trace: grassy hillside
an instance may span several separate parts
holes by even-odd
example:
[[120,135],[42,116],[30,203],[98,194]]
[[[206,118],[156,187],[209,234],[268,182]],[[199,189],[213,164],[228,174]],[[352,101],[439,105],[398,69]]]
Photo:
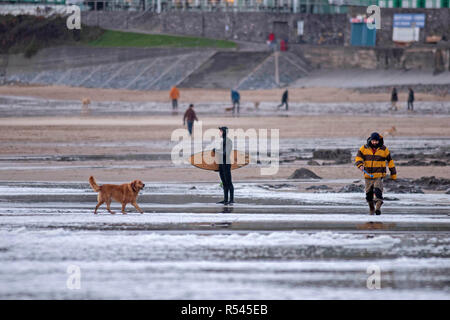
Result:
[[99,38],[89,43],[89,45],[103,47],[158,47],[162,46],[167,47],[204,47],[227,48],[235,48],[236,44],[234,42],[223,40],[218,40],[202,38],[179,36],[155,35],[136,33],[106,30]]
[[68,30],[66,24],[66,19],[62,17],[56,17],[47,18],[28,15],[0,15],[0,54],[9,53],[23,53],[29,58],[43,48],[60,45],[87,45],[99,47],[199,47],[232,48],[236,47],[236,43],[229,41],[190,37],[159,35],[154,35],[106,30],[96,27],[82,26],[81,30]]

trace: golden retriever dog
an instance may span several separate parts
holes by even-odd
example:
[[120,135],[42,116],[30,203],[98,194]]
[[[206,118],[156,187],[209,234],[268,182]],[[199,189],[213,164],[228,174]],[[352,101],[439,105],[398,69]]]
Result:
[[145,212],[141,209],[138,205],[136,201],[138,196],[139,191],[143,189],[145,185],[141,180],[134,180],[133,182],[120,185],[106,184],[99,186],[96,182],[93,176],[90,176],[89,183],[93,190],[98,193],[98,202],[95,208],[94,214],[96,214],[99,207],[104,203],[106,203],[108,212],[114,214],[115,212],[111,211],[110,206],[112,199],[122,204],[121,212],[126,215],[125,208],[126,204],[131,203],[141,214]]
[[391,128],[384,132],[384,136],[388,136],[389,135],[394,136],[397,132],[397,130],[395,126],[392,126]]
[[83,106],[88,106],[91,102],[90,98],[83,98],[82,101]]

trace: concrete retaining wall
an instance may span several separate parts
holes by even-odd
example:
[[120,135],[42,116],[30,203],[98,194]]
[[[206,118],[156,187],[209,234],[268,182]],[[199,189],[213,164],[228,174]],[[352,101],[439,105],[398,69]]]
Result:
[[214,50],[150,48],[103,48],[81,47],[55,47],[41,50],[38,54],[29,59],[25,58],[22,54],[6,55],[0,57],[0,67],[2,61],[8,61],[3,64],[3,79],[7,82],[16,82],[38,84],[51,84],[101,88],[117,88],[143,90],[166,90],[182,81],[203,64],[214,54]]
[[[166,12],[159,14],[154,13],[116,12],[89,11],[82,13],[82,23],[89,25],[97,25],[105,28],[116,29],[135,29],[150,32],[196,36],[201,36],[211,38],[236,40],[256,42],[265,42],[272,31],[278,34],[278,39],[286,39],[291,43],[327,44],[332,45],[344,45],[348,36],[349,38],[350,27],[342,28],[346,23],[348,17],[344,14],[288,14],[284,13],[244,12]],[[297,35],[297,23],[300,19],[305,21],[303,38]],[[284,30],[275,30],[274,23],[286,24]]]
[[[79,67],[94,66],[110,63],[120,63],[134,60],[193,53],[204,51],[206,49],[166,48],[104,48],[73,46],[60,46],[58,47],[46,48],[40,51],[30,59],[25,57],[21,54],[3,55],[3,59],[8,60],[8,73],[33,71],[38,72],[46,70],[75,68]],[[0,62],[2,59],[0,54]]]
[[351,47],[330,46],[324,47],[303,45],[301,48],[304,57],[311,62],[312,66],[316,68],[341,69],[355,68],[372,69],[400,69],[407,70],[412,69],[421,70],[428,70],[436,72],[450,71],[450,48],[444,48],[417,47],[405,48],[381,48],[377,47],[373,48]]
[[[98,25],[105,28],[118,29],[136,29],[144,31],[196,36],[257,42],[265,42],[270,32],[275,32],[279,38],[286,38],[291,44],[298,43],[321,45],[349,45],[351,34],[350,18],[366,12],[364,7],[350,7],[348,14],[307,14],[256,12],[164,12],[160,14],[136,12],[116,12],[90,11],[82,13],[82,22],[89,25]],[[377,45],[384,46],[392,46],[392,26],[394,13],[426,13],[426,24],[420,35],[420,43],[424,42],[427,35],[440,35],[450,39],[450,8],[432,9],[381,8],[381,29],[377,31]],[[297,23],[300,19],[304,21],[304,36],[297,36]],[[281,31],[277,26],[283,26]]]
[[[103,48],[81,47],[55,47],[41,50],[36,55],[29,59],[20,54],[0,56],[0,81],[36,84],[63,85],[97,88],[107,88],[141,90],[167,90],[174,85],[187,88],[273,88],[278,86],[274,80],[274,62],[267,59],[273,54],[268,51],[247,52],[223,51],[219,52],[210,49],[162,48]],[[307,63],[292,53],[282,53],[279,61],[280,79],[285,85],[291,83],[308,73]]]

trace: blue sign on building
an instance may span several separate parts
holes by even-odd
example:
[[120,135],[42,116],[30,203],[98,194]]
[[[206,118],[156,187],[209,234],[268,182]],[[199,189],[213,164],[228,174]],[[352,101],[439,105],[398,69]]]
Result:
[[424,28],[425,24],[425,14],[394,14],[393,27],[396,28],[409,28],[413,27]]

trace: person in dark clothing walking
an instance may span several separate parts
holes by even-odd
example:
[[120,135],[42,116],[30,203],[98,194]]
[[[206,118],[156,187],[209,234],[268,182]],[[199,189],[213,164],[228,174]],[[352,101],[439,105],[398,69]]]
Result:
[[285,90],[282,96],[282,100],[280,106],[279,104],[277,108],[279,108],[283,106],[284,105],[286,106],[286,110],[288,110],[288,90]]
[[413,103],[415,99],[414,96],[414,92],[411,87],[410,89],[409,87],[409,91],[407,105],[407,109],[413,111]]
[[227,137],[228,127],[219,127],[220,133],[222,139],[221,144],[218,149],[213,149],[213,153],[215,154],[216,161],[219,165],[219,175],[223,185],[224,195],[224,200],[217,203],[226,205],[234,203],[234,187],[232,182],[231,169],[232,140]]
[[233,106],[232,112],[235,113],[236,105],[237,107],[237,113],[239,113],[240,105],[240,95],[238,91],[236,90],[231,90],[231,98]]
[[398,97],[397,91],[395,87],[392,89],[391,98],[391,108],[389,109],[397,111],[398,109],[397,105]]
[[194,121],[198,121],[198,119],[194,110],[194,105],[192,104],[190,104],[184,115],[183,120],[183,125],[186,125],[186,120],[187,122],[188,130],[190,135],[192,135],[192,132]]

